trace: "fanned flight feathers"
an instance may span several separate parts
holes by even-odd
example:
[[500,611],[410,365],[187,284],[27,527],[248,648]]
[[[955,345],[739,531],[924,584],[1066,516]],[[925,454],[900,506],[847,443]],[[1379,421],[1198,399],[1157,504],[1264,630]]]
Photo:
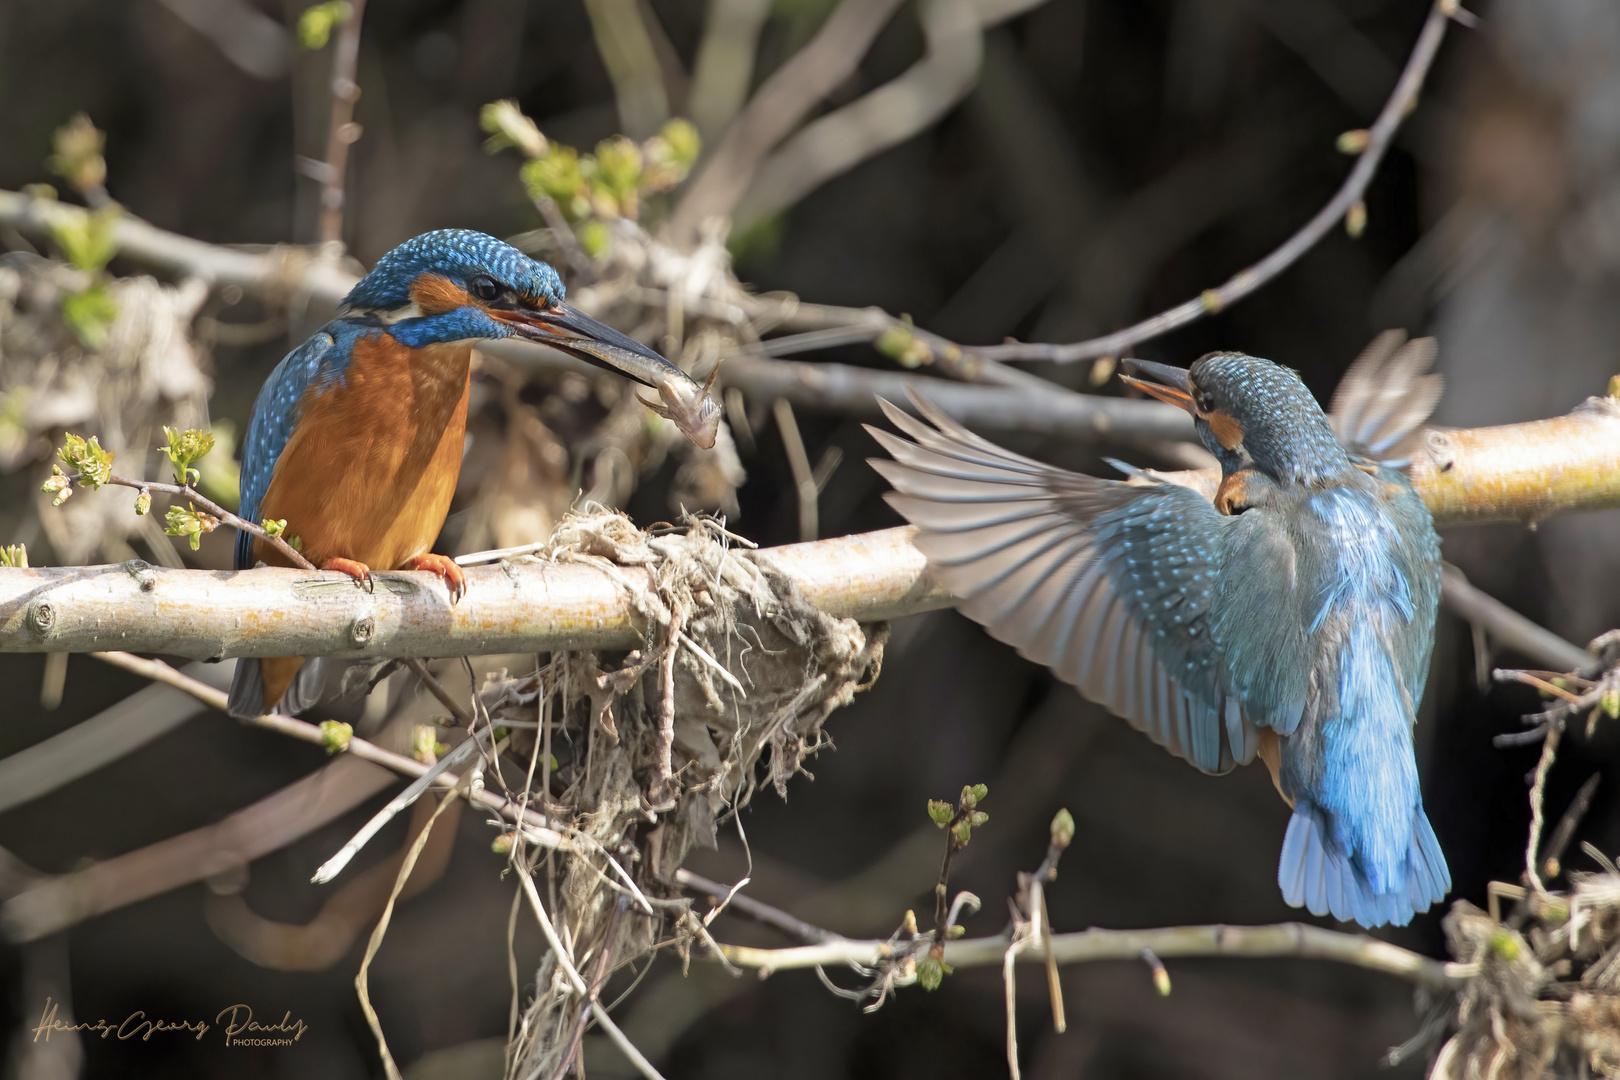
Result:
[[[1227,692],[1219,644],[1211,638],[1208,615],[1214,592],[1212,552],[1236,519],[1224,518],[1197,492],[1168,484],[1134,485],[1065,472],[1002,449],[962,428],[919,397],[912,405],[939,430],[931,429],[884,400],[879,402],[890,420],[915,443],[872,427],[867,428],[895,459],[870,462],[895,487],[889,503],[921,529],[916,540],[944,584],[963,599],[961,610],[1177,755],[1206,772],[1220,773],[1253,759],[1259,735],[1237,698]],[[1142,617],[1151,608],[1160,617],[1151,629]]]

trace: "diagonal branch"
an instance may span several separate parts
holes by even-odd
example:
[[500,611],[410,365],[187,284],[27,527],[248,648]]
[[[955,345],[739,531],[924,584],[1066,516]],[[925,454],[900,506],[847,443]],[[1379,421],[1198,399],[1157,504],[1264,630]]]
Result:
[[1413,108],[1458,5],[1456,0],[1435,0],[1403,71],[1377,119],[1365,133],[1365,141],[1353,169],[1332,198],[1296,233],[1257,263],[1237,273],[1224,284],[1129,327],[1097,338],[1064,345],[1015,343],[974,349],[980,356],[998,360],[1038,360],[1066,363],[1123,353],[1136,344],[1164,334],[1215,313],[1248,296],[1288,269],[1336,226],[1358,210],[1364,221],[1364,196],[1400,126]]
[[800,122],[811,109],[854,73],[868,48],[899,5],[901,0],[842,0],[810,42],[765,80],[681,198],[668,224],[669,234],[677,239],[697,236],[702,223],[709,218],[729,216],[746,190],[761,162]]
[[977,78],[983,54],[982,30],[972,0],[924,0],[920,14],[927,40],[927,54],[906,72],[847,106],[814,121],[793,136],[762,165],[736,207],[734,228],[743,232],[790,207],[826,181],[914,135],[934,123],[969,92]]

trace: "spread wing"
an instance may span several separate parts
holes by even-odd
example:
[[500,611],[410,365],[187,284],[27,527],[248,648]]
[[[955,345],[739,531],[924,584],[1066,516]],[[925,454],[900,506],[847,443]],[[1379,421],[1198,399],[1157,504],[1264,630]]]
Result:
[[[333,324],[313,335],[281,361],[272,373],[258,396],[243,444],[239,516],[257,524],[259,507],[268,489],[276,464],[292,433],[300,403],[309,386],[329,374],[335,358]],[[236,538],[235,566],[238,570],[253,567],[253,535],[241,531]]]
[[868,426],[868,430],[894,458],[870,462],[895,488],[888,501],[920,530],[915,542],[945,585],[963,600],[959,609],[1172,752],[1207,772],[1223,772],[1254,757],[1258,735],[1229,686],[1220,649],[1210,632],[1210,602],[1215,593],[1212,566],[1223,536],[1240,519],[1221,517],[1202,494],[1170,484],[1135,485],[1070,473],[1006,451],[962,428],[918,397],[912,402],[934,429],[880,399],[885,415],[914,442]]
[[1407,341],[1403,331],[1391,330],[1379,334],[1356,359],[1336,387],[1328,417],[1338,440],[1352,455],[1392,467],[1405,467],[1414,452],[1422,429],[1441,397],[1444,377],[1430,371],[1436,356],[1435,338],[1424,338]]

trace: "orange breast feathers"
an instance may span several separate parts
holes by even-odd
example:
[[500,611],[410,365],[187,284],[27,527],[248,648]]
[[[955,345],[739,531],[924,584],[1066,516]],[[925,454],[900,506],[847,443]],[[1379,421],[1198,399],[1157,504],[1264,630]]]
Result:
[[[444,522],[456,486],[462,458],[469,386],[471,343],[461,343],[409,349],[384,332],[357,340],[344,378],[326,386],[313,385],[300,403],[300,418],[277,463],[261,506],[260,517],[287,520],[287,533],[300,538],[304,555],[317,566],[332,558],[352,559],[377,570],[400,569],[413,557],[429,550]],[[255,557],[268,563],[286,565],[276,552],[262,541],[255,545]]]

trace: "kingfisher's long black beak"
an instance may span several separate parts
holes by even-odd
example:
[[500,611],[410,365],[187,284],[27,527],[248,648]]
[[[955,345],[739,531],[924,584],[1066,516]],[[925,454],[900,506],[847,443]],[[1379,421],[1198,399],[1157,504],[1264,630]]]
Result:
[[492,309],[489,313],[512,327],[516,335],[556,348],[657,391],[661,401],[655,402],[642,398],[643,403],[672,422],[697,446],[707,449],[715,444],[721,411],[707,394],[715,378],[712,372],[707,383],[701,386],[673,364],[648,347],[565,304],[559,303],[537,310]]
[[1183,368],[1129,357],[1122,362],[1129,370],[1149,376],[1157,381],[1151,382],[1122,373],[1120,378],[1127,384],[1137,388],[1160,400],[1179,407],[1195,417],[1199,414],[1192,398],[1189,370]]

